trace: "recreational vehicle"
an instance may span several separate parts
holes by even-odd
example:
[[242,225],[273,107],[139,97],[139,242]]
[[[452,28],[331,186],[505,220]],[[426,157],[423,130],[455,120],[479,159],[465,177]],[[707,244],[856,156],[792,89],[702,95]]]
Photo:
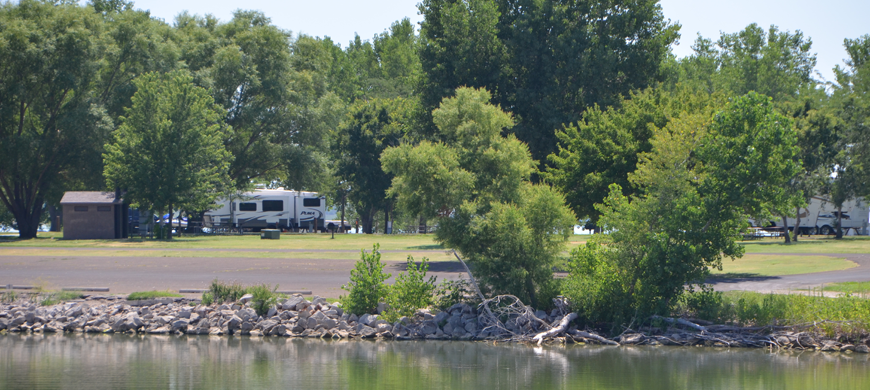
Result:
[[[813,196],[806,207],[799,209],[800,223],[799,228],[802,234],[818,234],[827,235],[836,233],[836,228],[838,213],[842,213],[842,229],[853,229],[857,235],[868,235],[868,216],[870,209],[863,198],[852,199],[845,201],[840,211],[828,198],[821,196]],[[766,227],[774,227],[782,230],[782,219],[771,221]],[[793,231],[797,218],[786,218],[787,229]]]
[[204,225],[210,225],[215,228],[227,228],[250,229],[256,231],[266,228],[296,231],[300,229],[312,231],[318,230],[325,231],[326,198],[314,192],[308,192],[279,189],[274,190],[268,189],[262,189],[244,193],[232,199],[217,199],[218,208],[209,211],[204,214]]

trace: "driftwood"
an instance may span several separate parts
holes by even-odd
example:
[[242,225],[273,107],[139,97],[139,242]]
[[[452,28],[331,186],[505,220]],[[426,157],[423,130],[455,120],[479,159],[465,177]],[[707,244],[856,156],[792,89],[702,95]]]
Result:
[[706,327],[696,324],[681,318],[676,318],[663,317],[655,315],[650,318],[661,320],[668,323],[673,324],[677,324],[686,326],[703,332],[707,331]]
[[542,332],[532,337],[532,341],[537,341],[537,344],[540,345],[545,337],[552,337],[557,335],[566,331],[571,321],[577,318],[577,313],[570,313],[562,318],[557,326],[547,331]]
[[574,330],[570,330],[568,333],[574,336],[597,341],[603,344],[610,345],[616,345],[616,346],[620,345],[618,342],[611,340],[605,338],[599,335],[592,333],[584,331]]

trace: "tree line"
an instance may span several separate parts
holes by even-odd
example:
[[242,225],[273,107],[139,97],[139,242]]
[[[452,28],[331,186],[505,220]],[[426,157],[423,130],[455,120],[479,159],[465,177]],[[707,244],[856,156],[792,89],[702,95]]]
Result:
[[[90,2],[24,0],[0,5],[0,223],[16,222],[22,239],[34,237],[47,209],[55,207],[64,191],[124,189],[133,204],[163,213],[178,210],[194,214],[208,209],[215,199],[258,185],[324,192],[345,218],[359,220],[365,233],[386,230],[386,221],[401,221],[395,225],[437,225],[436,240],[466,256],[488,292],[509,292],[534,305],[562,292],[585,309],[588,319],[620,322],[633,312],[659,312],[680,297],[687,282],[702,282],[707,270],[743,253],[735,242],[749,218],[772,219],[790,217],[816,193],[830,194],[835,203],[870,194],[870,99],[870,35],[843,40],[848,59],[828,84],[815,79],[812,40],[804,34],[751,24],[739,32],[696,38],[693,55],[677,60],[669,50],[679,37],[680,25],[667,20],[656,0],[570,2],[553,0],[425,0],[418,5],[424,19],[418,29],[404,18],[367,41],[357,37],[347,45],[281,30],[260,12],[238,10],[228,22],[182,12],[170,25],[120,0],[94,0]],[[561,259],[564,243],[579,218],[611,231]],[[554,266],[570,268],[571,276],[561,283],[550,276]]]

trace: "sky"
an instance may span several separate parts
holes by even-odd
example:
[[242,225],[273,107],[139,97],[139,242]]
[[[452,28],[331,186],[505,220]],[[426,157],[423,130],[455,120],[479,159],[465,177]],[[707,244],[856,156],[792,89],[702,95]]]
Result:
[[[855,38],[870,33],[870,0],[732,0],[728,1],[690,0],[660,0],[665,17],[682,25],[680,43],[672,48],[678,57],[689,55],[698,33],[715,41],[721,32],[734,33],[754,22],[766,29],[773,24],[783,31],[801,31],[813,40],[812,51],[817,54],[817,77],[827,81],[834,81],[832,69],[837,65],[842,65],[846,55],[843,45],[843,38]],[[344,46],[358,34],[364,40],[382,32],[394,22],[406,17],[416,24],[423,20],[416,7],[419,0],[377,0],[373,1],[339,0],[300,1],[296,0],[248,0],[243,2],[224,0],[133,0],[136,8],[150,10],[152,15],[171,23],[176,15],[185,9],[194,14],[211,14],[224,21],[229,20],[237,8],[260,10],[278,27],[292,32],[322,37],[328,36]]]

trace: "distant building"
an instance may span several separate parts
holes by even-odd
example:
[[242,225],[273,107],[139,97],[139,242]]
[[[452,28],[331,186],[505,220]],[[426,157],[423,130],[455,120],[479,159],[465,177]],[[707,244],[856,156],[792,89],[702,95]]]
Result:
[[111,239],[127,237],[127,219],[128,208],[123,202],[119,193],[92,191],[65,192],[60,203],[62,207],[63,217],[63,231],[64,239]]

